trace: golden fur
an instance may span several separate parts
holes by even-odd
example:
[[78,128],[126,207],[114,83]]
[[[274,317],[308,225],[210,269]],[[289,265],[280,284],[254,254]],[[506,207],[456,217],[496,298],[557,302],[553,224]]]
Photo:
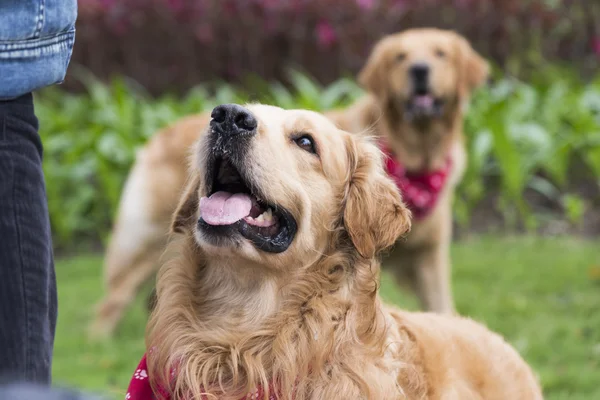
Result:
[[[346,130],[354,133],[368,131],[388,139],[393,149],[409,169],[438,168],[446,154],[451,154],[453,161],[452,176],[440,196],[439,203],[427,218],[413,222],[413,229],[407,237],[397,244],[385,263],[402,280],[408,278],[426,310],[449,313],[453,311],[450,283],[450,268],[449,249],[452,225],[451,203],[454,189],[462,174],[466,160],[462,136],[462,110],[471,91],[486,79],[488,66],[471,48],[465,39],[451,32],[427,29],[409,31],[384,38],[375,48],[359,78],[360,82],[370,93],[346,110],[325,114]],[[170,217],[177,205],[177,198],[183,189],[186,173],[185,160],[190,148],[209,121],[209,115],[205,113],[185,118],[154,135],[138,155],[125,187],[105,260],[106,296],[99,307],[96,319],[89,332],[96,336],[111,335],[127,307],[134,299],[141,285],[153,277],[157,267],[157,260],[165,246]],[[407,81],[407,65],[419,60],[431,63],[432,90],[449,100],[444,114],[426,124],[406,121],[403,117],[402,99],[409,93],[411,83]],[[401,51],[406,58],[400,63],[393,62]],[[441,48],[446,54],[443,60],[435,55]],[[369,201],[369,196],[365,195],[363,201]]]
[[[173,391],[174,399],[199,398],[203,390],[220,399],[241,399],[259,384],[265,389],[271,381],[278,383],[280,399],[525,399],[541,399],[541,393],[531,371],[514,350],[499,337],[478,324],[467,319],[430,314],[415,314],[384,307],[378,296],[379,268],[378,255],[410,228],[410,215],[391,180],[384,173],[379,150],[366,138],[342,132],[320,114],[304,111],[286,111],[271,106],[251,105],[247,107],[258,120],[258,131],[245,158],[252,181],[265,193],[267,202],[287,208],[298,223],[298,232],[289,249],[279,254],[261,252],[246,240],[222,247],[212,244],[197,228],[199,197],[207,195],[204,173],[209,131],[194,150],[190,178],[174,216],[171,230],[175,233],[168,246],[167,260],[158,273],[157,302],[147,328],[147,347],[153,350],[149,359],[149,374],[153,383],[168,382],[170,367],[177,366]],[[289,137],[299,131],[310,133],[317,142],[318,157],[299,149]]]
[[106,296],[99,305],[95,319],[90,328],[90,336],[95,337],[104,337],[112,334],[128,306],[132,303],[143,284],[154,278],[158,265],[158,261],[165,248],[171,217],[186,181],[187,167],[187,156],[193,143],[208,123],[211,115],[204,114],[185,118],[159,132],[151,138],[147,145],[138,152],[135,163],[129,175],[122,194],[116,220],[105,256],[104,267],[104,276]]
[[[413,229],[406,239],[397,243],[383,266],[390,268],[401,282],[408,281],[416,291],[425,310],[451,314],[454,310],[450,281],[450,259],[449,250],[452,233],[452,200],[455,189],[461,178],[466,164],[466,153],[463,142],[463,113],[472,91],[484,83],[488,75],[489,65],[475,52],[464,38],[453,32],[435,29],[414,29],[383,38],[375,47],[359,77],[359,82],[369,93],[347,109],[326,114],[341,128],[350,132],[372,131],[376,136],[385,138],[395,154],[408,171],[422,171],[435,170],[443,167],[448,156],[453,160],[451,173],[436,205],[429,215],[422,219],[413,221]],[[420,119],[411,119],[406,115],[405,105],[414,89],[410,76],[410,68],[419,63],[429,66],[429,83],[431,94],[446,102],[441,115]]]

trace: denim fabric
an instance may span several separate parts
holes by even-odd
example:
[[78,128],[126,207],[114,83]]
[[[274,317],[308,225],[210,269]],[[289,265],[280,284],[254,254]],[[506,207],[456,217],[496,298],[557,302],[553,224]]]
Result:
[[46,384],[50,383],[53,344],[57,314],[57,297],[49,219],[42,166],[42,146],[38,131],[38,121],[34,113],[32,94],[28,94],[13,100],[0,101],[0,382],[13,381],[25,381]]
[[53,388],[54,389],[27,384],[14,384],[7,386],[0,386],[0,400],[101,400],[101,397],[70,390]]
[[46,86],[63,81],[72,52],[75,35],[75,23],[77,12],[77,0],[0,0],[0,99],[11,99],[40,88]]

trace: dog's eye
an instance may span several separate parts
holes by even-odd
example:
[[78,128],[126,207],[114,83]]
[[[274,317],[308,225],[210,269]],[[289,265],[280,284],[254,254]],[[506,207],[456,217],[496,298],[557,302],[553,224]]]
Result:
[[310,135],[304,134],[292,140],[302,149],[308,152],[313,154],[317,154],[316,149],[313,138]]
[[396,60],[400,62],[404,60],[405,60],[406,56],[406,53],[400,53],[396,56]]
[[440,49],[436,49],[435,53],[437,57],[441,58],[445,58],[446,56],[446,52]]

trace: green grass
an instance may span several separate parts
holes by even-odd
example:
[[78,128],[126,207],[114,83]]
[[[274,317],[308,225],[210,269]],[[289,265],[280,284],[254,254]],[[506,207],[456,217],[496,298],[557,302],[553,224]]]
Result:
[[[600,242],[573,239],[521,237],[517,238],[483,237],[456,243],[452,248],[454,292],[459,311],[487,324],[490,328],[502,334],[515,346],[541,377],[547,399],[600,399]],[[54,379],[56,384],[101,391],[117,398],[124,393],[131,375],[144,350],[143,339],[145,319],[144,296],[140,296],[124,322],[115,341],[91,344],[86,340],[85,333],[94,305],[101,293],[101,256],[83,256],[57,261],[56,265],[58,278],[60,307],[54,361]],[[414,298],[399,291],[394,283],[385,276],[382,287],[382,295],[388,301],[414,309]]]

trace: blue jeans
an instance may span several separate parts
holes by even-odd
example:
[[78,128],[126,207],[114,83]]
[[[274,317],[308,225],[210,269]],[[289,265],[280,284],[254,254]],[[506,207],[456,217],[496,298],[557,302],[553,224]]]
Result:
[[37,385],[21,384],[15,384],[8,386],[0,386],[0,400],[101,400],[103,397],[71,390],[42,387]]
[[12,99],[46,86],[63,81],[72,52],[75,36],[75,24],[77,12],[77,0],[0,0],[0,100]]
[[42,165],[42,146],[38,131],[38,122],[34,112],[32,95],[30,93],[8,101],[0,101],[0,381],[26,381],[50,384],[52,354],[57,312],[57,297],[50,228]]

